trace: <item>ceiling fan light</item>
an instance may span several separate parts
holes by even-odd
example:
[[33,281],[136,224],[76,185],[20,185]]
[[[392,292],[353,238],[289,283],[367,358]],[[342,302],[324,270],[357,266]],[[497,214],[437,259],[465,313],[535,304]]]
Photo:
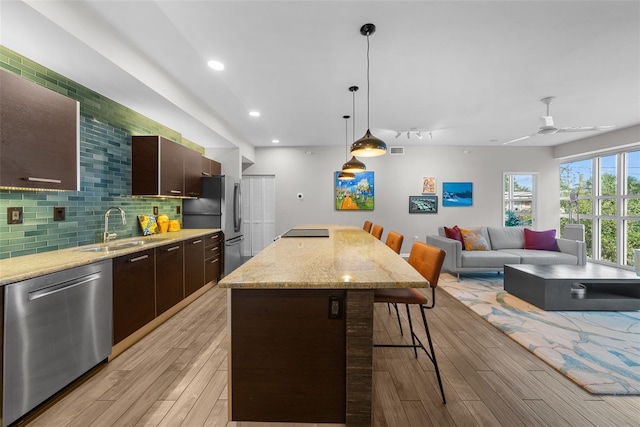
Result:
[[557,128],[553,126],[544,126],[540,128],[537,133],[541,135],[545,135],[554,134],[557,132],[558,132],[558,128]]
[[341,171],[336,179],[343,181],[348,181],[355,180],[355,174],[353,173],[347,172]]
[[357,173],[366,171],[366,165],[354,157],[353,157],[343,165],[342,170],[344,172],[353,173]]
[[387,146],[382,140],[372,135],[368,128],[364,136],[356,141],[351,146],[351,154],[355,157],[373,157],[385,155],[387,152]]

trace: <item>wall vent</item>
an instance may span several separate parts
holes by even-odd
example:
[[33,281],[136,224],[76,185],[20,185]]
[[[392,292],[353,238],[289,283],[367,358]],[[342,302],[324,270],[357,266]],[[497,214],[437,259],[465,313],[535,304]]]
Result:
[[389,149],[389,154],[392,155],[404,155],[404,146],[391,146]]

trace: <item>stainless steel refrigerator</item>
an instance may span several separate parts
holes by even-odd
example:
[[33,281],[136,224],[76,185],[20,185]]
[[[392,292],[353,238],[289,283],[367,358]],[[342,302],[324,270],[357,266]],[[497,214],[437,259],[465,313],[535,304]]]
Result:
[[225,241],[224,275],[228,274],[242,264],[241,244],[243,239],[241,215],[241,183],[239,178],[221,175],[221,176],[202,177],[202,196],[197,199],[184,199],[183,204],[183,228],[218,228],[223,230]]

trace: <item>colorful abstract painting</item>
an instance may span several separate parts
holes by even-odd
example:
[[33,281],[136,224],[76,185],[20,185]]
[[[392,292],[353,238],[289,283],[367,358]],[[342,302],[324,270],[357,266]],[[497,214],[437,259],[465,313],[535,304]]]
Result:
[[374,171],[369,171],[355,173],[355,179],[348,181],[338,180],[339,171],[336,171],[334,175],[335,198],[334,200],[336,210],[374,210]]

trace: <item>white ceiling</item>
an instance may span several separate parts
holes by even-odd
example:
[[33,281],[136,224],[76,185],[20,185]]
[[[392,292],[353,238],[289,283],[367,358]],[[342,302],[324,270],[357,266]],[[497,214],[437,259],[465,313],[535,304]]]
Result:
[[[271,139],[278,138],[281,146],[345,145],[345,123],[341,116],[352,113],[352,97],[347,87],[357,84],[355,137],[360,138],[366,129],[366,38],[358,32],[363,24],[373,22],[378,29],[370,38],[370,125],[373,133],[391,145],[423,145],[500,146],[503,142],[534,133],[545,110],[541,97],[557,96],[550,109],[557,127],[615,125],[619,129],[640,123],[640,1],[159,1],[50,1],[0,1],[0,43],[63,75],[182,133],[184,137],[206,147],[229,147],[233,145],[272,146]],[[591,136],[593,131],[539,136],[513,145],[555,145]],[[434,139],[396,138],[396,129],[430,129]],[[215,72],[206,66],[208,59],[219,59],[227,66],[223,72]],[[262,112],[259,118],[248,117],[252,108]]]

